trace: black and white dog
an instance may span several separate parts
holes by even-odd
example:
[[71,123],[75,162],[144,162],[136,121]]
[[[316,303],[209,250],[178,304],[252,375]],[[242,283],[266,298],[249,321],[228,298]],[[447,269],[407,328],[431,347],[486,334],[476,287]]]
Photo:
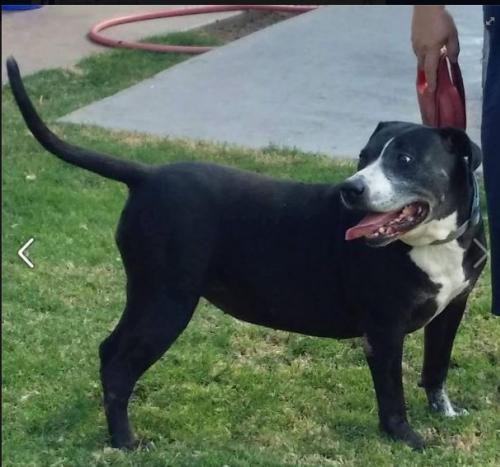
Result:
[[468,297],[482,269],[482,252],[475,242],[485,243],[473,170],[481,163],[480,150],[463,131],[451,128],[436,129],[410,123],[380,122],[360,155],[358,172],[340,185],[297,183],[206,163],[182,163],[152,167],[107,156],[63,142],[44,125],[25,92],[15,59],[7,60],[8,73],[15,99],[31,132],[46,149],[67,162],[128,185],[129,195],[115,235],[127,275],[127,303],[119,324],[100,347],[101,371],[105,408],[112,446],[131,449],[136,442],[128,422],[128,400],[139,377],[167,351],[189,322],[201,296],[236,318],[268,327],[310,335],[337,338],[363,337],[364,348],[376,391],[381,430],[417,449],[423,447],[423,440],[408,424],[402,384],[402,358],[404,335],[425,326],[425,352],[421,385],[425,388],[431,408],[451,417],[461,412],[448,401],[445,384],[452,346]]

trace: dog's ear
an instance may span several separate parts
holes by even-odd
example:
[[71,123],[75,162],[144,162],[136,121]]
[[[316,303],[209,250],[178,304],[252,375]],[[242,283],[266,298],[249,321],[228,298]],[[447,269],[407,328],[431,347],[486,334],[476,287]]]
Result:
[[385,127],[386,127],[392,123],[393,122],[389,122],[385,121],[385,122],[380,121],[375,129],[372,134],[373,135],[377,133]]
[[445,127],[438,130],[444,145],[447,150],[466,159],[469,169],[472,171],[476,170],[482,162],[482,152],[478,145],[473,142],[463,130],[451,127]]
[[402,122],[394,121],[380,121],[375,129],[372,134],[372,136],[381,131],[385,129],[389,129],[392,128],[396,129],[401,123]]

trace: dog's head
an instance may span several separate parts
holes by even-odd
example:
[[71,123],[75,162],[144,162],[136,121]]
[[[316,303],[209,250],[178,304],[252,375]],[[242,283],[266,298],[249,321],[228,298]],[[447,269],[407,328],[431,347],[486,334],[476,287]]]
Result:
[[347,208],[362,211],[369,214],[346,232],[346,240],[364,237],[371,246],[384,246],[398,239],[412,245],[424,244],[444,239],[456,228],[460,218],[470,211],[471,182],[474,170],[481,164],[481,150],[468,137],[464,131],[453,128],[433,128],[417,124],[401,122],[380,122],[359,156],[358,171],[341,185],[340,190],[342,201]]

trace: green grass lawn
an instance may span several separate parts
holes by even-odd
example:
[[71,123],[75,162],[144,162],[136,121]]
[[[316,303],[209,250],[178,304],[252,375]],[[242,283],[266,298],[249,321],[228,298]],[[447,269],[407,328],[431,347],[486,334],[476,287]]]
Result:
[[[489,277],[486,271],[475,290],[455,344],[449,379],[449,395],[460,405],[468,408],[471,415],[450,421],[427,411],[423,390],[417,387],[422,358],[422,331],[408,337],[405,349],[404,378],[410,420],[430,445],[422,454],[379,435],[373,386],[360,344],[357,340],[341,342],[270,330],[231,319],[206,302],[201,303],[188,329],[165,356],[139,382],[130,406],[132,422],[139,436],[152,440],[152,448],[127,454],[108,447],[98,374],[98,344],[111,331],[124,306],[124,275],[114,242],[114,229],[126,195],[125,187],[65,164],[43,151],[26,129],[7,86],[2,87],[3,234],[3,465],[8,466],[165,466],[392,465],[397,466],[500,465],[499,321],[489,314]],[[75,69],[40,72],[26,79],[26,86],[42,114],[64,138],[87,147],[154,164],[176,161],[205,160],[304,181],[339,181],[354,171],[354,165],[276,148],[259,151],[106,131],[91,127],[53,124],[55,119],[90,102],[100,99],[181,61],[187,57],[128,51],[113,51],[84,60]],[[15,256],[19,247],[32,236],[36,239],[29,253],[36,266],[32,271]],[[169,38],[178,43],[213,43],[212,39],[185,32]]]

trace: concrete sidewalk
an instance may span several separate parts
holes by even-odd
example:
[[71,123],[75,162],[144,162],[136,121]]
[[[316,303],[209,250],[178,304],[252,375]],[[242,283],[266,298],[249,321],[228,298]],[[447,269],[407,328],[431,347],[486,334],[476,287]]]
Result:
[[[62,67],[70,67],[89,54],[111,50],[87,40],[86,35],[92,26],[101,21],[112,18],[131,14],[172,9],[179,7],[191,7],[195,5],[46,5],[39,9],[20,12],[2,12],[2,58],[13,54],[20,64],[24,75],[43,69]],[[136,40],[157,34],[193,29],[236,14],[232,12],[159,19],[118,26],[102,32],[109,37]],[[2,84],[6,79],[5,67],[2,63]]]
[[[151,133],[157,135],[189,138],[231,143],[254,148],[260,148],[272,144],[327,154],[334,157],[356,157],[379,120],[402,120],[420,122],[415,89],[416,61],[410,45],[411,6],[335,6],[324,7],[279,23],[220,48],[182,63],[126,90],[70,114],[62,121],[94,124],[109,128]],[[455,19],[460,33],[461,51],[460,59],[467,95],[469,135],[479,143],[481,80],[482,13],[481,7],[456,5],[449,8]]]

